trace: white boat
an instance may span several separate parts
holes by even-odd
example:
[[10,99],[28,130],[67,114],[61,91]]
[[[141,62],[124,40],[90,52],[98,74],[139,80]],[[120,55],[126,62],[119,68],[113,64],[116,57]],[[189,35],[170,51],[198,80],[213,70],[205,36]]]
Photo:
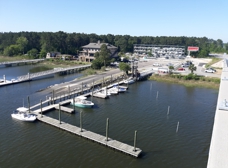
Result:
[[131,84],[135,82],[135,81],[132,77],[130,78],[129,78],[123,81],[123,83],[127,84]]
[[112,95],[113,94],[118,94],[118,89],[116,88],[111,88],[106,91]]
[[24,107],[21,107],[17,108],[15,112],[12,114],[11,113],[12,118],[13,118],[23,121],[27,121],[31,122],[36,120],[36,115],[34,114],[29,113],[29,109]]
[[84,100],[88,98],[83,96],[79,96],[73,99],[71,99],[71,104],[78,107],[87,108],[92,108],[90,107],[94,106],[94,103],[92,101]]
[[119,86],[116,86],[112,88],[116,88],[118,91],[119,92],[125,92],[127,89],[123,87]]

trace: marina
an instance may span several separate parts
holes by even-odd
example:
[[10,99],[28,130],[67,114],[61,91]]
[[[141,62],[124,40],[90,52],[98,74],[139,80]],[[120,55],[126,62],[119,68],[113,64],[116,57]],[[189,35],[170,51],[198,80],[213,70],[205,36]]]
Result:
[[[99,99],[90,95],[93,88],[93,79],[82,83],[80,80],[73,83],[69,82],[69,87],[54,86],[52,81],[49,79],[37,80],[32,83],[26,82],[14,87],[13,85],[0,88],[2,95],[1,102],[5,105],[0,107],[2,115],[3,124],[0,127],[2,133],[1,158],[5,167],[13,167],[19,164],[22,166],[28,165],[33,166],[37,165],[42,166],[44,162],[59,167],[70,167],[77,165],[88,167],[92,165],[96,167],[103,165],[110,167],[113,165],[123,167],[160,167],[205,167],[207,162],[208,146],[211,134],[209,129],[212,127],[213,115],[213,110],[216,105],[216,99],[217,93],[210,89],[192,88],[187,88],[173,84],[168,84],[151,81],[138,81],[128,86],[128,92],[115,96],[111,96],[107,99]],[[30,123],[23,123],[12,119],[10,115],[13,109],[20,107],[22,99],[28,96],[29,95],[31,103],[31,111],[37,111],[39,113],[37,117],[38,122]],[[82,130],[86,130],[85,137],[71,133],[63,128],[57,130],[58,126],[53,126],[38,119],[41,115],[40,104],[41,99],[43,105],[42,110],[49,106],[55,106],[55,107],[42,113],[44,119],[51,118],[54,124],[67,126],[80,130],[80,115],[83,120],[82,125]],[[82,108],[71,106],[69,100],[74,97],[74,92],[76,96],[85,95],[95,104],[93,108]],[[125,144],[125,149],[128,149],[128,145],[134,149],[134,134],[137,129],[137,140],[136,147],[143,150],[138,157],[141,159],[131,159],[137,156],[119,152],[114,148],[121,144]],[[94,91],[99,88],[105,87],[110,84],[107,80],[112,76],[104,77],[102,75],[100,80],[94,80]],[[109,127],[108,137],[113,146],[101,145],[106,137],[106,130],[107,118],[109,118]],[[71,109],[75,109],[73,113],[63,112],[62,106]],[[116,81],[117,76],[112,75],[113,83],[121,83],[122,78]],[[59,110],[55,108],[61,103],[61,119],[59,122]],[[14,162],[9,161],[16,157],[21,159]],[[29,157],[32,162],[22,162]],[[13,155],[10,156],[6,155],[13,149]],[[51,79],[56,80],[64,77],[60,76]],[[86,140],[88,135],[94,140]],[[178,132],[176,132],[178,120],[179,121]],[[159,91],[159,97],[156,98],[157,91]],[[169,105],[169,113],[167,116],[167,108]],[[26,146],[20,144],[26,141]],[[196,99],[200,99],[201,101],[196,103]],[[51,161],[44,160],[48,157]],[[94,143],[100,138],[100,142]],[[20,135],[20,139],[15,137]],[[54,87],[46,88],[51,85]],[[203,98],[207,95],[207,99]],[[36,92],[41,89],[42,91]]]

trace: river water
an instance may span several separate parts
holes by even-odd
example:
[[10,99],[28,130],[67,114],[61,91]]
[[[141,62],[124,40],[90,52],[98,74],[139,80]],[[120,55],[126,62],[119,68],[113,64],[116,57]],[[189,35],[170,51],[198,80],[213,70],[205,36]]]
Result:
[[[38,122],[30,123],[22,122],[12,119],[10,114],[18,107],[22,106],[23,99],[25,99],[25,106],[27,106],[26,97],[30,95],[31,105],[38,103],[41,99],[45,99],[46,92],[36,92],[53,84],[69,81],[82,75],[77,73],[65,76],[57,76],[50,78],[1,87],[0,88],[0,161],[0,167],[6,168],[11,167],[80,167],[129,167],[133,168],[144,167],[148,167],[164,168],[169,167],[179,168],[206,167],[217,100],[218,92],[214,90],[199,88],[189,88],[180,85],[163,83],[152,81],[143,81],[130,85],[128,91],[104,100],[104,99],[93,98],[92,100],[95,104],[95,107],[91,109],[84,109],[76,108],[76,112],[73,114],[62,113],[62,120],[71,124],[79,126],[79,112],[83,111],[83,128],[100,134],[105,135],[106,119],[109,118],[109,134],[110,138],[126,143],[133,146],[134,141],[134,131],[137,130],[137,146],[144,151],[138,159],[120,152],[77,136],[44,123]],[[6,68],[0,69],[0,76],[6,74],[13,77],[26,74],[29,69],[33,67],[25,66],[20,67]],[[46,114],[58,119],[58,111],[52,111]],[[176,134],[176,128],[179,121],[179,128]],[[167,114],[168,106],[170,106],[169,116]]]

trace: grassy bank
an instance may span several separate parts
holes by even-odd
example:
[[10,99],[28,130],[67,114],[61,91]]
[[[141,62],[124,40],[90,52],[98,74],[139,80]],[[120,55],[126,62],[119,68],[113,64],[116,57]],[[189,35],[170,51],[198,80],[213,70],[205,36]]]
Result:
[[4,62],[13,61],[23,60],[24,59],[28,59],[28,57],[26,56],[16,56],[12,57],[6,56],[0,56],[0,62]]
[[71,60],[63,61],[65,60],[55,59],[48,59],[44,61],[39,64],[53,68],[60,67],[64,68],[66,67],[70,67],[80,65],[86,65],[91,63],[77,61]]
[[[67,67],[81,65],[91,64],[90,63],[77,61],[75,60],[66,60],[66,61],[59,59],[47,59],[44,61],[39,63],[39,65],[42,65],[47,67],[50,68],[63,67],[61,68]],[[18,56],[10,57],[4,56],[0,56],[0,62],[17,61],[27,59],[25,60],[29,60],[29,57],[27,56]]]
[[221,79],[217,78],[204,77],[190,74],[186,76],[178,74],[179,75],[173,75],[175,74],[169,75],[155,75],[157,74],[150,76],[149,80],[153,80],[163,82],[179,84],[183,85],[187,87],[198,87],[209,88],[218,90],[220,85],[220,80]]
[[222,60],[221,58],[217,58],[213,57],[211,61],[204,66],[207,68],[216,63]]

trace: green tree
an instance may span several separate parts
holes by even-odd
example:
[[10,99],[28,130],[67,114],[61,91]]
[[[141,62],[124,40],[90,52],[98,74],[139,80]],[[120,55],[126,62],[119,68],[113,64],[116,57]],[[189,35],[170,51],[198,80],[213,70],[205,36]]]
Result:
[[169,72],[171,75],[174,69],[174,66],[169,66]]
[[191,64],[188,68],[191,72],[192,75],[194,70],[195,72],[197,69],[197,67],[193,64]]
[[28,53],[29,57],[32,58],[37,58],[37,56],[38,50],[34,48],[28,51]]
[[119,64],[119,68],[122,72],[123,70],[127,75],[128,73],[128,71],[132,69],[131,68],[129,64],[122,62],[120,63]]
[[18,55],[20,51],[20,47],[17,45],[10,45],[10,46],[5,48],[3,54],[7,56],[11,56]]
[[99,55],[99,59],[103,62],[104,62],[104,66],[106,67],[106,63],[110,63],[111,59],[110,56],[110,52],[106,45],[107,44],[103,44],[100,49]]
[[25,46],[26,47],[28,43],[28,41],[26,37],[20,37],[18,38],[17,39],[16,43],[17,43],[20,49],[20,51],[22,51],[24,55]]
[[102,65],[103,67],[103,63],[100,59],[99,61],[99,58],[97,58],[93,60],[92,63],[91,67],[94,69],[101,69]]

